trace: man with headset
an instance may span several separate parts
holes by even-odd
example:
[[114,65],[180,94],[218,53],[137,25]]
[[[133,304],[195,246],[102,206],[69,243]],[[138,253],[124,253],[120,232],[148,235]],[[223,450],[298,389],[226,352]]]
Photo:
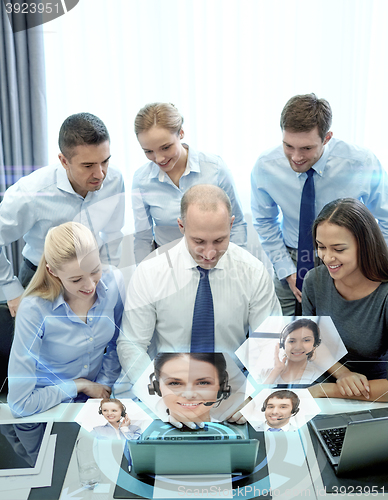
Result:
[[298,429],[289,420],[299,412],[300,399],[293,391],[287,390],[279,390],[270,394],[264,401],[261,410],[265,416],[265,422],[258,426],[254,426],[256,431],[268,431],[272,432],[289,431],[294,431]]

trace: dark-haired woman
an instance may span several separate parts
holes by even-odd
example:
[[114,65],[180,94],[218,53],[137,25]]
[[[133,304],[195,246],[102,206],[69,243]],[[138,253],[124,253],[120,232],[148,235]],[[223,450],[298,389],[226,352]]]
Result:
[[220,403],[229,396],[230,387],[228,395],[222,394],[221,387],[227,386],[228,375],[226,371],[226,362],[223,354],[219,353],[161,353],[154,359],[154,385],[150,392],[160,396],[167,407],[171,422],[175,425],[182,423],[189,424],[193,422],[198,424],[211,421],[210,410],[215,403]]
[[306,276],[303,288],[303,315],[330,315],[348,351],[347,355],[331,371],[337,382],[312,389],[313,396],[368,398],[369,399],[387,398],[388,384],[387,378],[388,322],[388,249],[377,223],[373,216],[363,204],[355,199],[348,198],[334,201],[324,207],[314,222],[313,235],[319,257],[324,265],[311,270]]
[[[320,375],[321,370],[315,367],[313,361],[316,349],[320,344],[320,333],[318,325],[312,320],[305,318],[301,318],[290,323],[282,330],[280,337],[280,343],[276,343],[274,357],[274,366],[267,375],[263,384],[282,384],[297,383],[304,384],[311,383]],[[279,358],[280,347],[285,351],[282,359]]]

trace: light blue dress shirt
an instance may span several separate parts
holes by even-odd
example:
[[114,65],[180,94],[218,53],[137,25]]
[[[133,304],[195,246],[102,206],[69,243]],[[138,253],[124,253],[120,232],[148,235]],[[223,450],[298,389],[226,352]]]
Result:
[[124,223],[124,212],[125,206],[123,177],[120,172],[110,167],[102,186],[99,190],[87,193],[85,198],[75,192],[70,184],[65,170],[61,164],[41,168],[27,176],[23,177],[6,191],[0,207],[0,291],[0,300],[11,300],[23,294],[23,289],[4,253],[4,246],[9,244],[23,237],[26,244],[23,249],[23,256],[37,266],[43,253],[46,234],[50,228],[69,221],[79,222],[91,229],[97,240],[102,262],[118,266],[120,258],[121,229]]
[[62,402],[70,402],[78,396],[74,379],[83,378],[99,383],[112,386],[120,372],[120,366],[116,350],[116,340],[118,336],[123,312],[124,285],[120,271],[104,271],[96,290],[97,298],[87,315],[87,323],[83,322],[70,308],[62,294],[52,302],[36,296],[28,296],[22,300],[16,316],[15,333],[9,361],[8,379],[9,387],[8,402],[14,416],[25,416],[44,411]]
[[[307,174],[294,172],[284,154],[282,145],[265,152],[258,158],[251,175],[251,206],[253,217],[253,223],[259,235],[263,247],[274,266],[279,279],[283,279],[297,271],[285,246],[298,248],[299,217],[301,197]],[[370,210],[378,221],[386,241],[388,242],[388,191],[387,175],[379,161],[371,151],[333,138],[325,147],[323,155],[312,167],[315,171],[313,178],[315,187],[315,215],[317,216],[323,207],[328,203],[339,198],[355,198],[361,200]]]
[[245,247],[247,242],[247,228],[238,194],[230,171],[219,156],[199,152],[184,144],[188,151],[187,167],[181,178],[177,187],[166,173],[161,171],[157,164],[149,162],[136,171],[133,178],[132,195],[132,203],[135,226],[135,236],[134,245],[136,262],[138,263],[151,253],[153,239],[161,246],[182,237],[176,220],[180,215],[180,204],[183,193],[195,184],[210,184],[219,186],[226,192],[230,199],[232,206],[232,214],[236,217],[231,232],[231,241],[240,246]]

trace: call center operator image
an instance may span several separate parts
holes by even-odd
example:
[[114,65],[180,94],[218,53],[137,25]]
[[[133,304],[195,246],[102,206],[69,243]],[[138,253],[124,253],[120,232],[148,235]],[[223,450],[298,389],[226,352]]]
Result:
[[161,397],[166,408],[166,419],[181,428],[183,423],[189,423],[193,422],[203,427],[203,423],[212,421],[211,408],[220,406],[223,400],[228,399],[231,394],[231,388],[228,382],[228,373],[226,369],[226,361],[223,353],[162,353],[158,354],[154,360],[154,372],[150,375],[148,389],[149,394]]

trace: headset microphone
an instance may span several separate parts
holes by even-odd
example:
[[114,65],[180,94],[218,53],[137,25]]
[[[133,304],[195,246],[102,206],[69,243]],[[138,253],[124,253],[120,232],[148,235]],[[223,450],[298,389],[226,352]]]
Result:
[[225,399],[227,398],[222,397],[222,398],[216,401],[208,402],[202,404],[205,406],[211,406],[217,403],[219,403],[219,404]]
[[[217,393],[217,400],[203,403],[204,406],[211,406],[218,403],[218,407],[222,401],[228,398],[231,394],[231,387],[228,382],[228,374],[225,369],[223,376],[224,375],[223,379],[220,385],[220,387]],[[160,388],[159,380],[157,380],[153,372],[149,377],[148,391],[151,396],[157,394],[160,398],[162,395]]]

